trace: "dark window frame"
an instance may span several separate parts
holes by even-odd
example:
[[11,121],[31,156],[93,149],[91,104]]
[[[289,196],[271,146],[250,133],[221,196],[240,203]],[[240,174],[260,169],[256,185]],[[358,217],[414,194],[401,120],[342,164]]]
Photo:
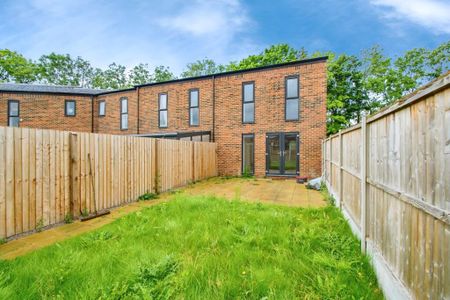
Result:
[[[19,126],[17,127],[20,127],[20,101],[18,100],[8,100],[7,120],[7,126],[11,126],[10,123],[10,118],[19,118]],[[17,115],[11,115],[10,112],[11,111],[10,107],[12,103],[17,103],[18,108],[17,111]]]
[[[168,128],[169,123],[168,114],[168,92],[158,93],[158,128]],[[166,126],[161,126],[160,114],[162,111],[166,111],[166,119],[167,123]],[[160,104],[160,99],[161,95],[166,95],[166,102],[165,109],[161,109]]]
[[253,140],[253,153],[252,160],[253,170],[249,173],[252,175],[256,174],[255,173],[255,135],[254,133],[243,133],[241,139],[241,174],[244,174],[244,139],[247,137],[251,137]]
[[[76,117],[76,100],[72,100],[69,99],[65,100],[64,107],[64,113],[65,117]],[[67,112],[67,104],[70,103],[74,103],[74,113],[73,115],[69,115]]]
[[[121,97],[119,102],[120,108],[119,106],[120,124],[120,130],[123,131],[128,130],[129,126],[129,118],[128,120],[129,112],[129,105],[128,98],[126,97]],[[122,117],[123,115],[127,115],[127,126],[125,129],[123,126],[123,122]],[[122,105],[123,101],[126,101],[127,105],[126,107],[127,107],[126,113],[122,112]]]
[[[199,127],[200,125],[200,110],[199,106],[200,102],[200,95],[199,88],[193,88],[188,90],[189,111],[189,126],[192,127]],[[198,124],[192,124],[191,121],[191,109],[194,109],[192,108],[197,108],[198,110]],[[191,99],[191,92],[194,92],[192,91],[197,91],[197,106],[192,106]],[[167,103],[166,106],[167,108]]]
[[[256,115],[255,111],[256,107],[255,102],[255,81],[248,81],[246,82],[242,82],[242,88],[241,86],[242,92],[242,124],[255,124],[256,119]],[[245,121],[244,118],[244,110],[245,104],[248,104],[251,103],[253,104],[253,121]],[[245,102],[245,86],[252,84],[253,88],[253,97],[252,101],[249,101]]]
[[[98,117],[105,117],[106,115],[106,101],[104,100],[99,100],[98,105]],[[101,109],[100,111],[101,104],[104,104],[104,113],[102,114],[100,114]]]
[[[285,121],[288,122],[292,122],[299,121],[300,117],[299,118],[300,112],[300,86],[299,75],[290,75],[285,77],[285,105],[284,109],[285,113],[284,112]],[[297,114],[295,119],[288,119],[287,116],[287,106],[288,100],[297,100],[298,108]],[[297,97],[288,97],[288,87],[287,83],[289,79],[296,79],[297,81]]]

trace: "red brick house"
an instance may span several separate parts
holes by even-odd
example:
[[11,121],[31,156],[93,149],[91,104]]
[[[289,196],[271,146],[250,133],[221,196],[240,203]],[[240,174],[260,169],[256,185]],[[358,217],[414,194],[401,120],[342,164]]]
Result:
[[110,91],[70,87],[17,84],[0,84],[0,125],[28,127],[115,134],[136,135],[151,137],[188,139],[198,141],[215,141],[218,146],[219,174],[224,175],[237,175],[247,172],[259,176],[291,176],[300,175],[310,177],[321,176],[321,140],[326,136],[326,57],[322,57],[250,69],[141,85],[128,89]]

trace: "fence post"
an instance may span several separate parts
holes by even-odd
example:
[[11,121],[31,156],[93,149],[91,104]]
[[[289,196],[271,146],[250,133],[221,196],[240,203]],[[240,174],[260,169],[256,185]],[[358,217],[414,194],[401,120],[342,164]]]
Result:
[[70,158],[69,179],[70,183],[69,187],[70,195],[70,211],[75,219],[79,215],[79,202],[78,195],[79,187],[78,189],[79,184],[78,169],[78,137],[76,133],[69,132],[69,152]]
[[158,145],[159,139],[155,139],[154,142],[154,156],[153,154],[154,160],[153,162],[154,166],[154,174],[153,180],[154,187],[154,191],[157,195],[160,191],[159,190],[160,178],[157,177],[159,176],[158,169]]
[[367,176],[366,172],[367,162],[367,131],[366,116],[363,114],[361,124],[361,159],[360,190],[361,196],[360,194],[360,198],[361,218],[360,216],[361,224],[361,251],[366,254],[366,239],[367,233],[366,235],[367,227],[366,229],[367,221],[366,219],[367,215],[366,190]]
[[339,206],[342,211],[343,201],[343,144],[342,133],[340,129],[339,134]]

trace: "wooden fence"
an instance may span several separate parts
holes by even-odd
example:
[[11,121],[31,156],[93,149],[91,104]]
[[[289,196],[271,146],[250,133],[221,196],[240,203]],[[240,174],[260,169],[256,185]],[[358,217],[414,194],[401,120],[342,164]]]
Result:
[[450,74],[433,82],[416,94],[369,118],[358,125],[332,136],[324,141],[323,179],[347,218],[352,228],[361,239],[362,250],[368,252],[372,257],[379,281],[388,298],[450,299],[450,116]]
[[214,143],[168,140],[86,133],[75,133],[60,131],[23,128],[0,127],[0,238],[5,238],[62,222],[69,216],[76,218],[81,215],[135,201],[141,195],[147,192],[161,192],[199,180],[217,175],[216,147]]

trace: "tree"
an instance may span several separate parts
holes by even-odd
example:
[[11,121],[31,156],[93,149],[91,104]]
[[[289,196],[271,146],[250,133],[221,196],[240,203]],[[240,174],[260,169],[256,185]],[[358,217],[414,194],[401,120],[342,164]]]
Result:
[[28,83],[36,81],[36,67],[34,63],[15,51],[12,51],[8,49],[2,49],[0,52],[0,82],[7,82]]
[[152,73],[148,65],[149,64],[145,64],[141,63],[141,64],[137,65],[130,70],[129,75],[129,81],[130,85],[138,85],[153,82],[154,78]]
[[91,85],[93,74],[93,69],[89,62],[78,56],[75,60],[68,54],[63,55],[61,54],[52,53],[48,55],[44,55],[40,57],[37,64],[39,81],[48,84],[65,85],[87,87]]
[[204,59],[202,60],[197,60],[196,62],[187,64],[186,69],[185,71],[181,73],[181,77],[183,78],[200,76],[213,74],[218,73],[225,71],[225,66],[216,64],[213,60],[209,59]]
[[173,73],[169,70],[169,67],[162,66],[158,66],[156,67],[155,67],[153,76],[154,82],[160,82],[172,80],[176,78]]
[[111,63],[106,70],[102,70],[98,68],[94,71],[92,86],[95,88],[110,89],[120,89],[130,87],[128,83],[126,73],[126,67],[115,63]]
[[297,50],[293,48],[287,44],[280,44],[276,45],[273,45],[265,49],[260,53],[256,55],[251,55],[245,58],[238,62],[232,62],[226,66],[227,70],[238,70],[258,67],[287,62],[293,61],[305,58],[307,57],[307,51],[303,48]]

